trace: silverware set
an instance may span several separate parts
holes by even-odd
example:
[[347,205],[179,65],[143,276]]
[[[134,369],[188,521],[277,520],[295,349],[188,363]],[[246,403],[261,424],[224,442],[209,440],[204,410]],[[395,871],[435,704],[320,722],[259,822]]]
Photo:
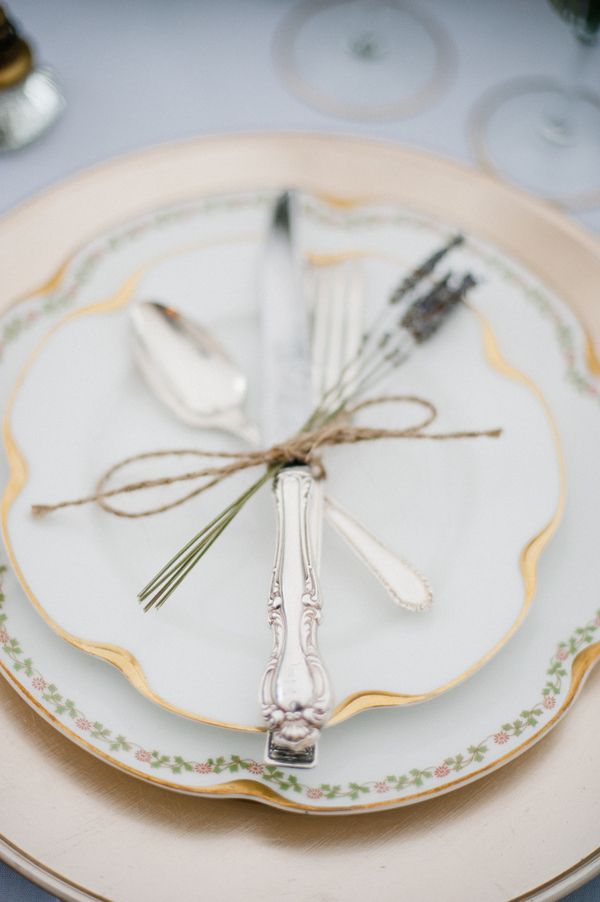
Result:
[[[468,276],[458,281],[449,273],[415,301],[415,289],[462,238],[455,238],[404,279],[374,323],[365,332],[365,276],[358,260],[308,266],[299,259],[296,232],[296,196],[288,191],[277,200],[260,266],[260,298],[262,382],[262,418],[260,431],[244,412],[248,381],[211,333],[173,308],[154,301],[139,302],[132,310],[134,356],[151,390],[172,413],[187,425],[230,432],[251,445],[280,443],[307,426],[316,411],[328,417],[349,398],[357,398],[392,371],[417,346],[433,334],[447,314],[473,284]],[[268,734],[265,761],[297,767],[314,766],[320,732],[332,713],[333,695],[327,671],[318,649],[318,627],[323,609],[318,579],[323,515],[399,606],[415,612],[429,609],[433,595],[426,578],[368,531],[335,500],[323,494],[323,485],[307,464],[300,462],[283,466],[273,480],[276,520],[275,558],[268,598],[268,617],[273,636],[272,653],[260,685],[260,703]]]

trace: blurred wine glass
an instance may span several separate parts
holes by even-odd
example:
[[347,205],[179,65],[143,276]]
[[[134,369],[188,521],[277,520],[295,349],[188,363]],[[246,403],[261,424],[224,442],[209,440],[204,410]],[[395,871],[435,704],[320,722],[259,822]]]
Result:
[[518,78],[492,89],[484,95],[474,108],[471,121],[471,137],[478,160],[500,175],[547,198],[576,209],[600,204],[600,95],[582,84],[583,78],[598,49],[600,26],[600,0],[549,0],[551,7],[564,21],[570,33],[569,37],[572,45],[569,68],[560,80],[532,77]]
[[393,119],[414,114],[432,104],[448,85],[454,66],[454,48],[444,29],[417,5],[403,0],[308,0],[290,10],[275,34],[273,49],[275,62],[282,77],[291,91],[313,107],[339,117],[365,121]]

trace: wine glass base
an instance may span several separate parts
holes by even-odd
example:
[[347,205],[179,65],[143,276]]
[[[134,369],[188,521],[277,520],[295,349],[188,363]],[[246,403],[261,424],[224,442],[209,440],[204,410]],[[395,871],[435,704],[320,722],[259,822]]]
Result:
[[415,114],[433,103],[449,84],[455,67],[456,55],[454,47],[445,30],[418,7],[403,0],[308,0],[288,12],[274,35],[273,58],[280,75],[292,93],[314,108],[334,116],[361,121],[392,120]]
[[528,77],[513,79],[486,92],[472,110],[469,127],[471,145],[478,163],[495,175],[571,210],[581,210],[600,206],[600,95],[583,87],[571,94],[566,123],[562,114],[564,107],[560,84],[549,79]]

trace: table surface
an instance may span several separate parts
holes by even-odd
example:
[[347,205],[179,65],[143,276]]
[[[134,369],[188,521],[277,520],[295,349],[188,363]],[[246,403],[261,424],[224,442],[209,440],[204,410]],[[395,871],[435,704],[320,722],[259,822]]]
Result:
[[[12,0],[10,11],[37,44],[40,60],[53,66],[64,88],[68,105],[62,120],[37,143],[17,153],[0,158],[0,212],[6,211],[45,187],[83,167],[144,146],[198,135],[245,131],[298,130],[349,133],[398,141],[471,162],[466,122],[471,105],[485,89],[506,78],[519,75],[561,75],[568,67],[572,48],[569,33],[545,0],[522,0],[502,4],[489,0],[420,0],[420,5],[446,27],[458,51],[458,70],[447,90],[432,107],[410,118],[386,123],[348,123],[316,111],[289,94],[273,65],[270,47],[276,25],[294,4],[288,0],[180,0],[170,5],[137,0],[83,4],[75,0],[55,0],[52,4],[31,0]],[[55,899],[0,863],[0,899],[12,902]],[[573,902],[600,900],[600,877],[568,897]],[[600,85],[600,50],[584,77],[591,87]],[[578,215],[578,220],[600,232],[600,209]],[[600,684],[596,678],[587,691],[599,692]]]

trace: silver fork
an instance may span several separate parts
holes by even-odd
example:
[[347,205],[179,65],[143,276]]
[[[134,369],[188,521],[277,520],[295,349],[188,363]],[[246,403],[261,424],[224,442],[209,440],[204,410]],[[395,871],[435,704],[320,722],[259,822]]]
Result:
[[363,330],[364,273],[355,260],[312,268],[312,292],[313,327],[312,342],[312,364],[311,371],[313,402],[317,407],[321,400],[333,387],[358,350]]
[[[313,324],[311,378],[314,404],[318,404],[337,382],[341,373],[346,372],[351,376],[351,363],[357,353],[363,333],[365,281],[364,272],[358,261],[351,260],[340,263],[313,266],[307,282]],[[432,590],[426,578],[361,525],[351,514],[329,496],[325,494],[324,503],[327,518],[367,568],[380,582],[397,605],[411,611],[427,610],[432,604]],[[315,526],[314,536],[317,556],[319,551],[321,530],[319,521]]]

